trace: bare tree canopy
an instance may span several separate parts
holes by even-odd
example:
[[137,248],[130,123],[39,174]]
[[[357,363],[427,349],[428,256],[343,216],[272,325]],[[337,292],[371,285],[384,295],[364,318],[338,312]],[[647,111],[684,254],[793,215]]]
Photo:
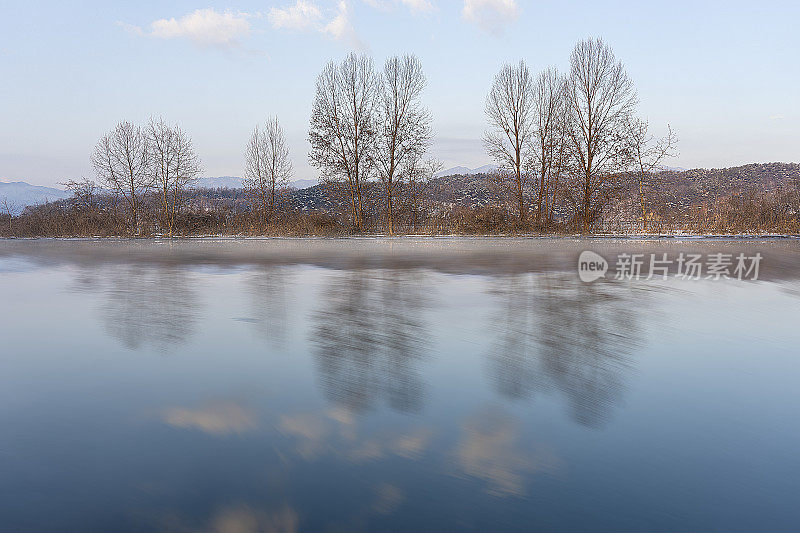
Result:
[[621,62],[617,61],[611,48],[600,39],[589,39],[577,43],[570,57],[570,72],[566,90],[570,121],[568,131],[573,168],[573,199],[576,206],[576,220],[584,232],[589,232],[600,213],[613,178],[625,168],[629,155],[626,144],[626,128],[637,103],[636,92]]
[[677,143],[677,139],[669,124],[667,135],[658,139],[649,134],[649,125],[647,121],[637,118],[632,118],[628,124],[628,141],[633,161],[633,172],[637,180],[642,218],[642,230],[646,232],[648,219],[647,192],[652,186],[662,161],[666,158],[676,156],[675,147]]
[[535,134],[532,140],[532,170],[538,174],[536,215],[539,222],[551,223],[561,175],[566,165],[567,160],[566,143],[566,79],[558,73],[557,69],[551,67],[541,72],[534,82],[533,97]]
[[376,117],[379,82],[370,57],[351,53],[341,63],[329,62],[318,77],[310,124],[309,139],[311,146],[309,157],[311,164],[321,170],[323,181],[344,182],[351,209],[351,219],[354,227],[361,232],[364,227],[364,208],[363,187],[368,177],[377,133]]
[[166,226],[170,237],[172,236],[175,220],[186,186],[196,179],[201,171],[200,161],[194,150],[192,142],[188,135],[177,126],[170,126],[162,119],[151,118],[147,130],[148,141],[150,153],[149,161],[152,183],[158,191],[162,214],[162,225]]
[[496,76],[486,101],[485,111],[489,124],[489,129],[484,136],[484,144],[488,154],[493,158],[500,168],[498,180],[515,198],[520,221],[525,221],[528,208],[525,196],[528,186],[528,177],[526,170],[531,159],[530,146],[535,131],[534,118],[534,92],[533,81],[525,61],[521,61],[517,66],[505,65]]
[[99,179],[115,194],[123,197],[131,213],[131,233],[138,233],[139,223],[139,198],[153,185],[152,177],[149,167],[149,158],[150,154],[147,135],[143,129],[128,122],[121,122],[110,132],[104,135],[97,144],[91,157],[91,164]]
[[12,222],[14,215],[20,207],[16,203],[9,201],[7,197],[3,197],[0,203],[0,207],[8,219],[8,229],[9,235],[13,235],[13,229]]
[[386,205],[386,225],[389,235],[394,233],[394,225],[395,201],[401,185],[410,178],[410,174],[417,171],[430,142],[431,131],[430,124],[430,115],[420,102],[421,95],[427,83],[419,60],[413,55],[401,57],[393,56],[386,61],[380,81],[379,110],[379,127],[374,158],[374,165],[382,183]]
[[82,178],[78,180],[70,180],[60,183],[65,189],[73,194],[71,201],[72,205],[84,209],[96,207],[96,199],[98,194],[97,185],[94,181],[88,178]]
[[288,147],[286,143],[284,134],[277,117],[266,119],[263,130],[256,127],[248,142],[246,151],[244,183],[251,197],[251,201],[260,213],[262,222],[265,226],[275,213],[279,192],[287,186],[293,171]]
[[441,162],[434,159],[424,159],[419,158],[413,160],[405,167],[404,174],[404,203],[409,213],[409,223],[413,232],[418,231],[421,215],[425,209],[426,200],[425,195],[429,180],[433,178],[442,168]]

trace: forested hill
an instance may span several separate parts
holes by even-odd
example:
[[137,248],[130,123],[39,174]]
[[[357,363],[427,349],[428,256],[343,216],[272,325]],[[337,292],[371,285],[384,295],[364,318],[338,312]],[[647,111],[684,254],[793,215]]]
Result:
[[[785,188],[800,190],[800,163],[764,163],[717,169],[694,169],[682,171],[663,171],[651,177],[649,195],[654,202],[663,205],[666,209],[679,211],[745,192],[753,192],[765,196]],[[476,174],[450,175],[431,179],[420,188],[420,193],[425,200],[442,205],[472,207],[480,207],[501,202],[501,195],[490,174]],[[241,188],[216,188],[198,187],[191,194],[193,205],[215,207],[238,205],[243,208],[247,205],[247,196]],[[300,189],[294,189],[289,192],[290,203],[297,209],[304,211],[325,210],[333,207],[323,185],[315,185]],[[630,190],[622,196],[634,201],[638,194],[635,180],[629,180],[627,184]]]
[[[682,171],[662,171],[650,178],[652,199],[670,208],[680,210],[750,191],[766,195],[787,187],[800,188],[800,163],[757,163],[735,167],[715,169],[694,169]],[[431,179],[421,189],[422,196],[428,201],[455,206],[478,207],[494,204],[501,200],[499,190],[493,185],[491,174],[456,174]],[[299,210],[308,211],[331,208],[331,204],[322,185],[293,190],[290,194],[291,202]],[[246,198],[240,189],[200,189],[197,195],[215,205],[224,199],[240,204],[246,203]],[[632,179],[627,183],[631,191],[623,196],[637,197],[636,184]]]
[[671,198],[677,204],[696,204],[745,192],[754,191],[763,194],[771,193],[785,187],[800,187],[800,163],[755,163],[741,166],[717,169],[693,169],[679,172],[667,171],[659,173],[653,184],[658,187],[660,193]]
[[[800,189],[800,163],[756,163],[736,167],[713,169],[693,169],[682,171],[665,171],[657,173],[649,181],[657,196],[674,207],[688,207],[750,191],[768,194],[790,186]],[[475,207],[490,204],[498,200],[498,195],[489,174],[472,174],[468,175],[453,175],[431,179],[426,186],[426,197],[434,201]],[[635,189],[635,182],[631,181],[629,185]]]
[[[711,200],[751,190],[767,193],[773,192],[783,187],[800,185],[800,163],[755,163],[741,166],[716,169],[693,169],[681,171],[662,171],[653,176],[651,183],[661,191],[675,198],[683,198],[685,202],[696,203],[707,199]],[[486,201],[490,183],[490,176],[485,173],[475,175],[454,175],[432,179],[428,183],[435,200],[457,202],[462,198],[468,203],[479,204]]]

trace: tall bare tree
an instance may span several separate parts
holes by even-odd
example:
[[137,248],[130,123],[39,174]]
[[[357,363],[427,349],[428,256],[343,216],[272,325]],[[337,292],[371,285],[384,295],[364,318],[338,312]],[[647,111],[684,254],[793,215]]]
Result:
[[647,196],[648,189],[652,188],[655,175],[660,169],[660,165],[665,158],[674,157],[677,138],[668,124],[668,132],[664,137],[656,138],[649,133],[649,124],[643,120],[635,118],[628,123],[628,140],[633,160],[633,171],[637,181],[642,218],[642,230],[647,232],[647,221],[648,217]]
[[162,119],[151,118],[147,130],[149,148],[151,153],[149,158],[151,175],[153,184],[158,191],[162,214],[162,223],[167,226],[168,234],[172,237],[176,218],[185,189],[192,181],[196,180],[201,170],[200,161],[194,150],[192,140],[177,125],[170,126]]
[[419,60],[413,55],[401,57],[394,56],[386,61],[380,81],[379,112],[379,126],[374,161],[378,176],[383,185],[386,213],[386,228],[390,235],[394,233],[395,205],[396,197],[404,182],[410,178],[410,173],[417,170],[420,162],[429,144],[431,133],[429,112],[421,105],[420,98],[426,82]]
[[91,163],[96,174],[114,194],[122,197],[131,214],[131,234],[138,234],[140,221],[140,198],[152,185],[152,175],[149,168],[149,151],[147,134],[143,129],[128,122],[121,122],[110,132],[104,135],[97,144],[91,156]]
[[364,229],[364,185],[368,177],[376,138],[376,116],[379,83],[370,57],[351,53],[341,63],[329,62],[318,77],[310,124],[309,139],[311,146],[309,157],[311,164],[320,169],[322,181],[344,183],[350,207],[352,223],[358,232]]
[[636,93],[622,63],[617,60],[611,48],[600,39],[589,39],[577,43],[570,57],[570,72],[567,83],[566,95],[570,119],[568,133],[572,161],[575,166],[573,174],[573,191],[576,207],[576,221],[584,232],[590,232],[600,214],[615,176],[620,175],[626,165],[630,155],[626,145],[627,126],[637,103]]
[[565,92],[566,80],[555,68],[551,67],[541,72],[534,82],[533,93],[534,121],[535,132],[531,144],[532,167],[538,178],[536,186],[537,194],[536,216],[539,223],[550,222],[560,176],[565,166],[566,114]]
[[283,130],[280,125],[278,118],[268,118],[262,131],[257,125],[251,136],[246,149],[245,174],[245,186],[261,214],[262,222],[265,226],[274,215],[280,190],[287,186],[293,170]]
[[534,91],[533,80],[525,62],[521,61],[517,66],[505,65],[496,76],[486,101],[485,110],[489,124],[489,129],[484,136],[484,144],[488,153],[500,167],[497,180],[510,193],[516,201],[520,221],[525,221],[528,208],[525,195],[529,186],[527,170],[531,157],[531,142],[535,134],[534,113]]

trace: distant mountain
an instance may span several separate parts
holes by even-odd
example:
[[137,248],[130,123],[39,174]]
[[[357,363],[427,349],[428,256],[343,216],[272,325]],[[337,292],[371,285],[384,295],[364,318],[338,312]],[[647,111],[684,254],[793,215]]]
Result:
[[301,180],[297,180],[290,182],[291,186],[297,189],[303,189],[315,186],[319,184],[319,181],[315,179],[305,179]]
[[16,182],[6,182],[0,181],[0,211],[5,211],[4,201],[7,201],[12,214],[16,215],[22,212],[25,207],[35,205],[42,204],[51,201],[69,198],[72,194],[63,190],[50,187],[32,185],[22,181]]
[[457,166],[440,171],[434,174],[434,178],[457,175],[471,175],[487,173],[492,173],[499,169],[497,165],[488,164],[472,169],[462,166]]
[[[230,176],[224,176],[220,177],[206,177],[197,179],[193,184],[193,188],[208,188],[212,189],[223,188],[227,188],[234,189],[243,188],[244,184],[242,177]],[[291,186],[297,189],[302,189],[314,186],[318,184],[318,180],[314,179],[303,179],[290,182]]]
[[471,173],[474,174],[493,173],[495,172],[500,168],[496,165],[492,164],[488,164],[472,169]]
[[471,170],[467,167],[461,166],[452,167],[435,173],[433,177],[438,177],[454,175],[467,175],[471,174]]
[[224,176],[220,177],[206,177],[197,179],[192,186],[196,188],[209,188],[213,189],[220,188],[230,188],[234,189],[243,187],[243,182],[242,178],[233,176]]

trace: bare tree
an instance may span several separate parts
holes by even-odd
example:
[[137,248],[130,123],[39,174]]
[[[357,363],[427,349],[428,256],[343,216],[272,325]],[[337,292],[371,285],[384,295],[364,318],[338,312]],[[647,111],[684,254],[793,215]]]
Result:
[[560,121],[561,132],[554,151],[549,176],[545,183],[544,206],[544,221],[551,225],[554,219],[556,206],[563,194],[565,187],[563,178],[567,173],[571,167],[571,152],[569,151],[568,140],[566,133],[566,125],[568,120],[568,116],[566,110]]
[[18,211],[18,206],[14,202],[10,202],[7,197],[3,197],[2,204],[3,211],[4,211],[8,218],[8,222],[9,236],[13,236],[13,230],[12,223],[14,215]]
[[629,155],[626,144],[627,126],[637,102],[635,90],[621,62],[617,61],[611,48],[600,39],[589,39],[577,43],[570,57],[570,70],[566,93],[570,119],[568,133],[572,161],[575,166],[573,174],[573,191],[576,208],[576,221],[585,233],[591,230],[603,207],[612,181],[626,166]]
[[172,238],[175,221],[186,186],[197,178],[201,171],[200,161],[194,150],[192,141],[177,125],[169,126],[161,117],[157,120],[151,118],[147,130],[150,152],[151,178],[158,191],[162,214],[162,223],[167,226],[168,234]]
[[97,185],[94,181],[88,178],[83,178],[79,180],[70,180],[60,183],[65,189],[71,192],[73,196],[71,200],[73,205],[82,209],[96,208]]
[[376,112],[378,97],[378,78],[374,71],[372,61],[369,57],[351,53],[340,63],[330,62],[319,75],[316,85],[316,94],[312,110],[309,135],[311,146],[309,157],[311,164],[321,170],[323,182],[345,182],[353,226],[360,232],[364,227],[364,207],[363,188],[369,174],[376,133]]
[[386,227],[390,235],[394,233],[395,199],[404,181],[410,179],[410,173],[416,170],[429,144],[431,133],[429,113],[424,109],[419,100],[426,83],[420,62],[416,57],[407,55],[401,58],[395,56],[387,60],[380,79],[379,114],[380,125],[378,133],[374,161],[378,176],[382,183],[386,205]]
[[245,174],[245,187],[249,192],[260,213],[264,228],[274,214],[276,206],[278,191],[287,186],[292,173],[292,166],[289,156],[289,150],[286,144],[283,130],[276,117],[267,119],[263,131],[256,127],[248,143],[246,151]]
[[531,157],[530,144],[535,134],[534,115],[534,92],[533,81],[525,61],[521,61],[517,66],[505,65],[496,76],[486,101],[485,109],[490,129],[484,134],[484,144],[489,155],[496,161],[500,168],[496,181],[515,197],[520,221],[525,221],[528,208],[526,204],[525,194],[529,186],[526,170]]
[[409,211],[411,228],[416,233],[418,229],[420,221],[420,215],[424,207],[424,194],[428,186],[428,182],[438,172],[442,169],[443,165],[439,160],[433,159],[422,160],[416,158],[412,163],[406,167],[405,172],[404,195],[405,203]]
[[566,80],[556,69],[551,67],[540,73],[534,82],[533,93],[534,121],[535,133],[532,139],[532,167],[538,176],[536,215],[539,222],[551,222],[560,176],[565,166],[566,116],[565,92]]
[[651,188],[655,173],[660,170],[660,164],[666,158],[675,156],[675,147],[677,143],[677,139],[669,124],[667,135],[657,139],[649,134],[649,124],[643,120],[636,118],[629,120],[628,129],[628,140],[633,159],[634,171],[637,180],[642,218],[642,230],[647,231],[648,212],[646,195],[647,189]]
[[152,176],[149,170],[149,152],[147,134],[140,128],[128,122],[121,122],[110,132],[104,135],[97,144],[91,157],[91,163],[96,174],[115,195],[122,196],[131,213],[131,234],[138,234],[140,221],[140,197],[153,185]]

